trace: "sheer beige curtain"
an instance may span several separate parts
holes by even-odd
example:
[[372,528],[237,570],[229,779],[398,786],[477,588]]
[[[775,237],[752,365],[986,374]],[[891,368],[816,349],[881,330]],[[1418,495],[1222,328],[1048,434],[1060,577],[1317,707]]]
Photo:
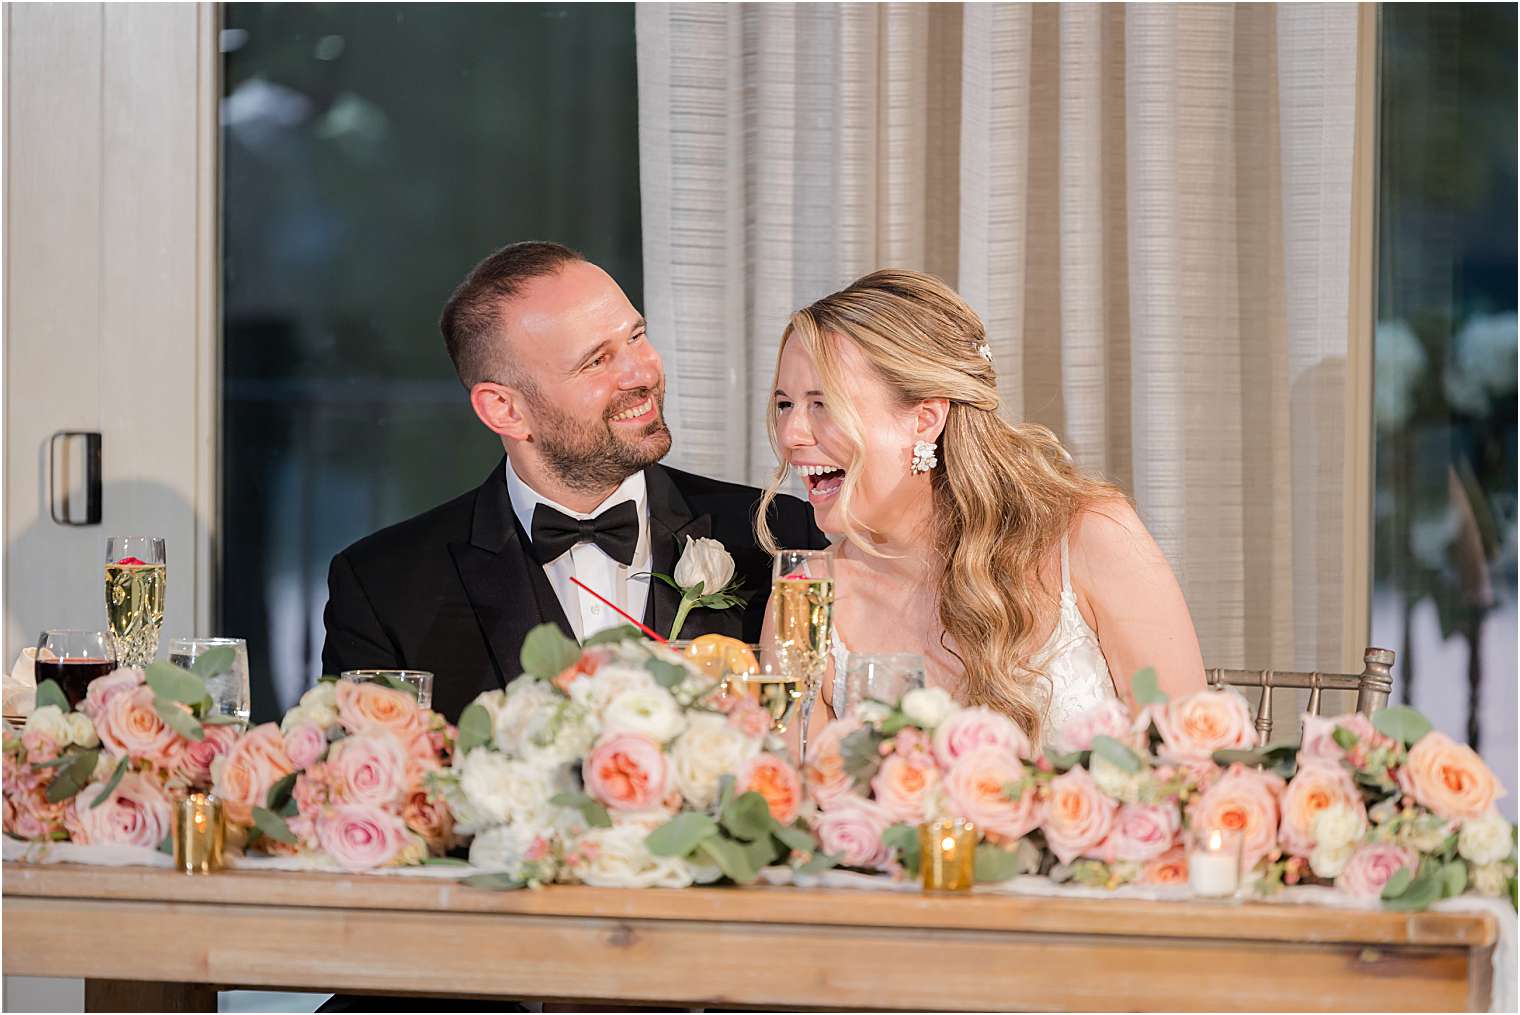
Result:
[[647,318],[666,360],[676,465],[758,484],[775,468],[762,420],[780,331],[790,311],[884,264],[925,269],[952,281],[987,320],[1007,415],[1051,425],[1079,461],[1127,488],[1181,577],[1210,665],[1343,666],[1355,660],[1344,540],[1364,527],[1347,522],[1349,368],[1359,13],[1353,5],[639,4],[637,15]]

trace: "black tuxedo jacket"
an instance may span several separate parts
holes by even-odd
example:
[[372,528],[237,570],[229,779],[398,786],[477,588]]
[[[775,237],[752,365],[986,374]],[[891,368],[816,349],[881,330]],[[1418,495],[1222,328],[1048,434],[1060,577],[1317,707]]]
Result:
[[[479,488],[418,516],[370,535],[339,553],[331,562],[322,664],[327,674],[360,668],[414,668],[434,673],[433,708],[453,721],[480,692],[502,687],[520,674],[519,651],[526,634],[539,623],[554,622],[573,639],[570,624],[512,508],[501,462]],[[719,539],[734,558],[748,606],[724,611],[694,609],[683,624],[682,637],[716,632],[758,641],[770,586],[771,560],[755,543],[753,521],[761,491],[653,465],[645,471],[654,571],[670,575],[688,536]],[[772,532],[781,546],[821,548],[828,544],[813,524],[811,507],[793,497],[777,496],[768,515]],[[669,631],[679,604],[679,592],[652,579],[644,623],[664,635]]]

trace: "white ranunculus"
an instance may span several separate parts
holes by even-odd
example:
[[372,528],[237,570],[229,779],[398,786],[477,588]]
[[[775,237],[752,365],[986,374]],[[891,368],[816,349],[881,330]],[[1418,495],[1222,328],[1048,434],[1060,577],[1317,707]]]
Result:
[[1451,823],[1433,817],[1415,822],[1404,830],[1401,842],[1422,853],[1433,852],[1440,848],[1451,834]]
[[735,573],[735,562],[720,541],[708,538],[696,538],[688,537],[686,547],[674,570],[673,579],[683,589],[688,589],[700,582],[703,586],[703,594],[714,594],[727,587]]
[[933,730],[958,710],[958,706],[946,691],[939,687],[914,688],[907,692],[902,699],[901,708],[908,718],[927,730]]
[[563,765],[579,759],[587,753],[598,736],[597,728],[587,711],[543,681],[518,679],[509,689],[506,697],[495,717],[493,737],[497,746],[509,755],[545,766]]
[[515,875],[519,872],[525,855],[537,836],[535,830],[524,826],[500,825],[488,829],[476,835],[470,845],[469,854],[469,864],[490,872],[500,872]]
[[559,789],[554,770],[525,761],[515,760],[485,748],[476,748],[468,753],[460,774],[460,788],[467,802],[490,824],[512,823],[540,827],[548,823],[554,816],[549,800]]
[[[1318,848],[1336,856],[1343,850],[1348,850],[1359,842],[1366,830],[1366,824],[1361,814],[1342,803],[1336,803],[1322,810],[1313,817],[1311,827],[1311,835]],[[1335,875],[1319,875],[1331,878]]]
[[74,712],[65,717],[69,725],[70,731],[70,738],[73,743],[88,749],[99,746],[100,741],[93,724],[88,716],[78,712]]
[[1507,864],[1499,862],[1474,867],[1472,874],[1472,887],[1477,894],[1493,897],[1503,896],[1507,893],[1510,870]]
[[686,721],[681,710],[670,693],[662,688],[656,687],[626,690],[610,701],[603,714],[603,732],[623,731],[645,735],[663,745],[683,731]]
[[1128,772],[1104,757],[1095,754],[1089,759],[1089,772],[1094,783],[1104,794],[1127,803],[1139,803],[1149,773],[1143,768],[1135,772]]
[[1509,822],[1497,813],[1492,812],[1484,817],[1463,821],[1458,836],[1458,852],[1465,859],[1478,866],[1494,863],[1508,858],[1512,850],[1513,840]]
[[568,865],[573,876],[586,884],[601,887],[661,887],[676,888],[689,886],[693,880],[691,866],[678,857],[654,857],[645,846],[646,830],[638,825],[626,825],[607,828],[592,828],[572,843],[567,851]]
[[675,741],[671,749],[670,758],[677,787],[692,806],[699,809],[709,807],[716,799],[720,778],[726,774],[738,774],[744,763],[760,751],[761,743],[745,736],[723,716],[713,713],[697,713],[690,718],[686,729]]
[[28,716],[24,728],[25,732],[40,732],[56,743],[60,748],[68,746],[73,740],[71,725],[68,718],[57,705],[47,705],[36,709]]
[[659,685],[647,670],[630,665],[611,663],[600,667],[595,674],[578,679],[570,684],[569,693],[571,700],[586,710],[599,722],[610,702],[626,691],[638,689],[660,689]]
[[1329,880],[1339,876],[1357,848],[1353,845],[1330,847],[1321,844],[1312,848],[1309,859],[1310,869],[1317,877]]

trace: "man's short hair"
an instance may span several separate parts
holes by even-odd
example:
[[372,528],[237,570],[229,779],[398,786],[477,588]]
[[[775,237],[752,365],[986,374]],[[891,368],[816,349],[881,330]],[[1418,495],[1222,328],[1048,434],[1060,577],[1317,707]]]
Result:
[[545,241],[524,241],[505,246],[481,261],[455,290],[443,309],[439,326],[459,378],[467,389],[484,380],[523,386],[532,382],[518,371],[500,343],[502,310],[508,302],[520,294],[530,280],[555,274],[567,263],[586,260],[581,254],[561,244]]

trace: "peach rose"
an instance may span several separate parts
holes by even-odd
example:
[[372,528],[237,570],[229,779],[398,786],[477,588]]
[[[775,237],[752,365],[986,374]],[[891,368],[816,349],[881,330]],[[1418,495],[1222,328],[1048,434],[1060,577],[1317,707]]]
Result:
[[1121,805],[1115,815],[1109,835],[1098,848],[1101,858],[1108,862],[1120,861],[1144,863],[1155,860],[1168,853],[1176,845],[1181,826],[1180,813],[1175,806],[1163,804],[1153,805],[1131,803]]
[[1061,862],[1067,864],[1084,855],[1088,855],[1098,847],[1109,833],[1118,805],[1097,787],[1087,770],[1078,767],[1052,779],[1040,816],[1040,823],[1050,848]]
[[302,722],[284,733],[284,747],[293,764],[298,768],[303,769],[321,760],[327,752],[328,742],[323,728],[315,722]]
[[738,777],[737,793],[758,792],[766,801],[773,819],[782,824],[791,824],[796,818],[802,802],[802,789],[800,776],[790,764],[773,754],[761,753],[746,762]]
[[1102,734],[1120,742],[1137,746],[1133,720],[1127,707],[1119,699],[1107,698],[1092,708],[1075,717],[1054,731],[1049,743],[1058,753],[1067,754],[1091,750],[1094,737]]
[[1239,833],[1242,838],[1242,862],[1244,870],[1250,870],[1276,848],[1276,835],[1279,822],[1279,801],[1284,789],[1283,779],[1271,773],[1234,764],[1190,805],[1188,817],[1190,827],[1197,829],[1221,829]]
[[97,678],[88,685],[84,701],[80,703],[78,710],[84,713],[93,720],[99,717],[110,700],[121,692],[130,690],[145,683],[145,672],[139,668],[120,668],[102,677]]
[[371,869],[387,865],[397,859],[410,840],[406,825],[401,818],[379,807],[349,804],[338,806],[315,819],[315,837],[322,851],[342,869],[356,871]]
[[1451,820],[1479,818],[1490,810],[1496,797],[1504,795],[1492,771],[1470,747],[1455,742],[1445,734],[1432,731],[1421,738],[1409,751],[1402,775],[1410,786],[1415,801],[1439,816]]
[[1354,897],[1369,900],[1378,899],[1390,878],[1400,869],[1418,867],[1418,855],[1414,850],[1389,843],[1367,843],[1356,849],[1335,881],[1336,888]]
[[153,705],[155,696],[152,688],[142,685],[112,693],[95,720],[98,734],[103,744],[112,755],[119,757],[123,755],[173,768],[182,738],[160,718]]
[[1360,712],[1331,718],[1305,713],[1302,717],[1302,735],[1299,753],[1300,761],[1310,759],[1338,763],[1346,757],[1346,751],[1335,742],[1333,735],[1336,728],[1345,728],[1356,736],[1364,746],[1370,744],[1377,735],[1368,718]]
[[407,780],[407,757],[402,748],[391,735],[381,732],[353,734],[332,744],[326,764],[330,776],[336,788],[336,798],[344,803],[382,807],[398,803],[412,784]]
[[1138,881],[1143,884],[1161,885],[1186,883],[1188,878],[1188,868],[1185,849],[1179,845],[1146,864],[1143,868]]
[[313,816],[321,812],[333,800],[333,778],[326,762],[319,762],[302,770],[293,786],[292,797],[296,804],[299,813],[304,816]]
[[845,770],[841,749],[842,742],[850,734],[861,728],[859,721],[852,718],[832,720],[811,743],[803,772],[809,795],[823,807],[851,792],[852,780]]
[[182,740],[178,754],[175,772],[193,786],[199,788],[209,788],[211,781],[211,767],[216,758],[228,753],[241,734],[240,728],[230,723],[204,726],[205,738],[200,741]]
[[1278,840],[1286,852],[1294,856],[1308,857],[1316,845],[1313,829],[1315,816],[1335,805],[1340,805],[1365,820],[1365,806],[1349,772],[1338,764],[1310,758],[1303,760],[1297,772],[1289,783],[1280,801],[1281,819]]
[[996,748],[1024,760],[1030,760],[1033,754],[1027,734],[1008,717],[983,706],[977,706],[959,711],[942,722],[934,732],[933,749],[941,765],[948,769],[960,755],[983,748]]
[[454,843],[453,820],[450,811],[442,801],[432,799],[426,792],[419,790],[408,797],[401,811],[402,819],[410,830],[423,838],[432,853],[441,855]]
[[103,803],[94,807],[90,806],[105,788],[106,782],[95,782],[84,788],[72,802],[73,817],[79,832],[75,840],[96,845],[119,845],[156,849],[171,832],[171,803],[156,781],[137,772],[128,771]]
[[567,694],[571,685],[577,680],[595,674],[602,660],[598,654],[590,652],[583,652],[576,662],[555,676],[552,681],[555,687]]
[[864,868],[881,868],[887,862],[889,851],[882,841],[882,834],[891,823],[890,817],[874,803],[853,795],[848,795],[836,800],[820,814],[815,827],[821,850],[845,866]]
[[284,748],[283,738],[276,723],[266,723],[253,728],[237,741],[229,752],[212,762],[213,791],[223,800],[227,820],[234,825],[251,825],[253,806],[264,806],[269,789],[282,778],[294,771],[295,767]]
[[[943,787],[947,803],[954,809],[956,815],[974,823],[984,833],[1012,843],[1032,831],[1039,824],[1039,810],[1036,793],[1032,785],[1025,789],[1018,800],[1011,799],[1007,790],[1008,786],[1024,777],[1027,770],[1013,754],[1002,748],[989,746],[961,755],[945,774]],[[921,813],[914,821],[924,820]]]
[[931,757],[924,760],[928,763],[920,764],[901,754],[892,754],[881,764],[871,782],[871,786],[875,800],[894,820],[916,824],[924,820],[924,796],[939,780],[939,773]]
[[1230,749],[1251,749],[1259,744],[1245,697],[1232,690],[1216,690],[1207,688],[1171,703],[1156,713],[1155,720],[1163,741],[1164,757],[1177,761],[1209,759],[1215,751]]
[[339,722],[348,733],[364,732],[378,728],[394,734],[401,743],[408,744],[427,733],[427,725],[416,701],[409,693],[393,689],[379,683],[339,680],[335,686],[335,699]]
[[643,735],[624,732],[607,736],[597,743],[584,763],[583,774],[587,794],[611,809],[622,811],[635,811],[662,807],[670,785],[670,770],[665,756],[657,743]]

